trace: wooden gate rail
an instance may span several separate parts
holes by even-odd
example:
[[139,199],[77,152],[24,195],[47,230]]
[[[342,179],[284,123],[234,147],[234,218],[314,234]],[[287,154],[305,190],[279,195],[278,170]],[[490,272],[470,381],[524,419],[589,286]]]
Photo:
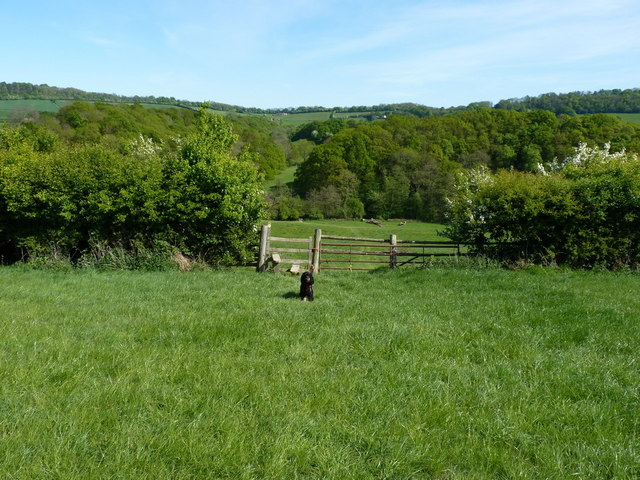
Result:
[[[461,244],[449,241],[419,240],[398,240],[394,234],[387,239],[323,235],[320,229],[316,229],[314,237],[300,238],[270,237],[270,225],[263,225],[262,229],[258,262],[258,271],[265,271],[273,264],[274,270],[278,270],[281,264],[291,264],[291,272],[298,272],[301,267],[305,267],[314,272],[319,272],[321,268],[325,270],[370,270],[384,263],[393,269],[411,263],[424,262],[427,257],[464,256],[469,254],[461,251]],[[306,248],[274,247],[271,242],[306,244]],[[281,258],[280,253],[306,254],[305,258]],[[376,265],[367,269],[363,264]],[[325,240],[333,241],[325,243]]]

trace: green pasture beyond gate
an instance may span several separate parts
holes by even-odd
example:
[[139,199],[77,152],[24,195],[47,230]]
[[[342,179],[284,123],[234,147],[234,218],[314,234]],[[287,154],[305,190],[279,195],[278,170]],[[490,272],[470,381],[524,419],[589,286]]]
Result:
[[38,271],[16,266],[0,267],[0,479],[217,479],[478,479],[523,478],[636,479],[640,477],[640,370],[637,363],[640,346],[640,278],[637,274],[536,269],[518,271],[472,268],[389,269],[366,273],[327,272],[317,278],[315,302],[298,301],[299,276],[258,274],[248,268],[227,271],[153,272]]
[[[411,240],[448,240],[439,234],[445,227],[440,224],[410,221],[406,222],[402,219],[393,219],[391,220],[380,220],[381,226],[376,225],[358,220],[316,220],[294,221],[268,221],[272,226],[272,235],[282,237],[292,237],[299,238],[313,236],[316,229],[321,229],[324,234],[352,237],[364,237],[387,238],[392,234],[396,234],[400,239]],[[399,225],[404,222],[404,225]]]

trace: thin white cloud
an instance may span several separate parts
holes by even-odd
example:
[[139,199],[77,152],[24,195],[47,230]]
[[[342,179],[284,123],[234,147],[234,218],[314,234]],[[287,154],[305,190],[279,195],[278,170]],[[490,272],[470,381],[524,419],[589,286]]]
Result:
[[[445,7],[432,11],[426,8],[414,9],[404,38],[396,20],[379,32],[348,40],[341,45],[317,51],[313,54],[330,56],[349,55],[353,61],[341,68],[342,73],[357,75],[387,85],[418,85],[458,78],[471,77],[481,71],[496,68],[510,68],[516,72],[534,68],[563,68],[612,55],[639,53],[640,39],[635,33],[638,25],[638,16],[620,20],[617,9],[629,7],[629,2],[620,1],[606,8],[596,1],[577,9],[578,2],[566,2],[553,11],[549,4],[524,2],[505,4],[501,2],[483,6],[459,7]],[[453,24],[446,23],[445,27],[459,34],[446,41],[426,34],[419,34],[414,26],[421,23],[427,31],[434,23],[438,24],[444,19],[456,19]],[[392,55],[365,61],[355,58],[355,53],[369,48],[374,49],[384,45],[392,47],[394,42],[402,42]],[[418,47],[404,47],[411,38],[419,43]],[[616,13],[611,21],[601,15]],[[476,35],[468,34],[472,29]]]
[[[586,39],[588,44],[593,44],[596,39],[603,44],[611,43],[614,38],[617,45],[622,34],[630,40],[625,22],[638,26],[638,14],[631,20],[624,15],[632,3],[624,0],[611,2],[576,0],[561,2],[547,0],[539,2],[522,1],[518,2],[487,2],[480,4],[448,4],[434,7],[431,2],[395,12],[389,15],[384,23],[371,25],[370,29],[363,34],[355,36],[344,35],[336,38],[323,38],[324,45],[304,54],[310,59],[323,58],[329,59],[344,56],[354,56],[367,51],[389,48],[403,49],[407,51],[436,48],[440,45],[456,45],[480,42],[495,38],[508,40],[519,32],[525,33],[521,37],[527,46],[526,35],[530,35],[542,43],[550,36],[566,41],[574,34],[583,36],[585,30],[590,29],[591,38]],[[609,39],[603,34],[603,30],[612,35]],[[402,50],[393,54],[403,54]]]
[[119,48],[123,46],[122,44],[114,40],[108,38],[90,35],[84,37],[85,41],[91,44],[96,45],[100,47],[107,48]]

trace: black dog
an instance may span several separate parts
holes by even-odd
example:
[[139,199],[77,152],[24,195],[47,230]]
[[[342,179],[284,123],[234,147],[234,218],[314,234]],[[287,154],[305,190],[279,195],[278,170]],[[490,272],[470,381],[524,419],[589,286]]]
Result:
[[314,284],[314,279],[312,273],[307,271],[302,274],[301,278],[300,295],[300,299],[304,301],[314,301],[314,294],[312,285]]

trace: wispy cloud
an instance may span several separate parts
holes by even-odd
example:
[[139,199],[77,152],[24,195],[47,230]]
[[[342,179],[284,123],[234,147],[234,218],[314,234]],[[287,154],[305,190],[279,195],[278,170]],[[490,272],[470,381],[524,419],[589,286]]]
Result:
[[[345,57],[349,59],[341,68],[343,74],[353,74],[387,85],[417,85],[457,78],[472,77],[483,70],[511,68],[515,71],[548,67],[571,68],[588,61],[613,55],[638,53],[640,38],[636,33],[640,16],[623,16],[631,3],[627,1],[613,2],[604,6],[602,2],[565,2],[558,5],[553,2],[500,2],[462,6],[442,6],[434,9],[423,6],[409,8],[365,35],[340,40],[334,44],[311,52],[311,58],[323,57],[327,62]],[[380,56],[361,57],[361,53],[367,50],[379,50]],[[449,35],[442,37],[448,29]]]
[[83,38],[87,42],[94,45],[105,48],[120,48],[124,45],[112,39],[92,35],[88,35]]

